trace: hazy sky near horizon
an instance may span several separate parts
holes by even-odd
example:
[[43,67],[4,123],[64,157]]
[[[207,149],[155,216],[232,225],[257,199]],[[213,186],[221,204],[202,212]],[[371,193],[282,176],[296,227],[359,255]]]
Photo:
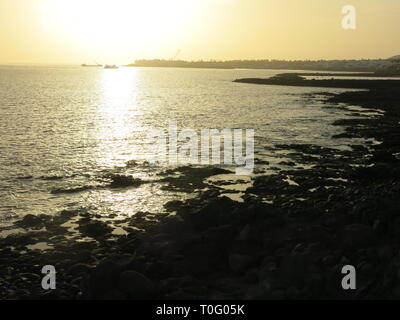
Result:
[[[173,58],[179,52],[178,58],[187,60],[208,59],[335,59],[386,58],[400,53],[400,44],[397,33],[400,29],[400,0],[191,0],[0,0],[0,64],[15,63],[89,63],[93,62],[123,64],[142,58]],[[357,25],[355,30],[344,30],[341,25],[343,5],[353,5],[357,11]]]

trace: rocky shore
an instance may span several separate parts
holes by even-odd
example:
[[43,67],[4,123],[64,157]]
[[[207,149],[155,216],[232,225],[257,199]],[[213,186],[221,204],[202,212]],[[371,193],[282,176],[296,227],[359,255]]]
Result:
[[[337,121],[336,125],[345,127],[347,137],[367,137],[379,142],[371,145],[352,145],[350,150],[342,151],[310,145],[276,145],[275,150],[293,150],[289,155],[295,163],[304,163],[304,169],[281,170],[275,174],[255,175],[252,186],[246,190],[243,202],[237,202],[221,194],[221,188],[215,186],[186,201],[171,201],[166,204],[167,214],[139,212],[135,216],[112,220],[125,232],[116,233],[107,220],[93,214],[86,208],[62,212],[55,217],[29,215],[19,222],[19,227],[26,232],[0,239],[0,299],[309,299],[336,299],[400,298],[400,168],[399,164],[400,144],[400,97],[397,82],[365,91],[327,95],[327,105],[349,104],[382,110],[381,115]],[[177,168],[185,176],[191,188],[201,185],[204,178],[225,172],[222,168]],[[341,286],[341,267],[349,264],[355,266],[357,273],[357,290],[344,291]],[[45,292],[41,287],[41,268],[45,265],[54,265],[57,272],[57,289]],[[115,187],[132,187],[131,183],[119,185],[117,181],[132,182],[121,177],[113,182]],[[170,181],[170,188],[186,187],[177,181]],[[40,243],[50,246],[50,250],[32,247]]]
[[384,89],[388,87],[400,87],[400,80],[368,79],[346,79],[334,78],[337,77],[361,77],[359,78],[368,77],[398,77],[400,74],[386,74],[382,73],[370,74],[372,73],[358,75],[354,74],[338,74],[320,73],[322,74],[315,73],[312,75],[317,76],[331,77],[331,79],[314,79],[316,78],[308,79],[304,78],[304,76],[310,76],[313,74],[301,73],[284,73],[268,78],[246,78],[233,80],[234,82],[241,83],[268,85],[296,86],[303,87],[315,87],[334,88],[357,89]]

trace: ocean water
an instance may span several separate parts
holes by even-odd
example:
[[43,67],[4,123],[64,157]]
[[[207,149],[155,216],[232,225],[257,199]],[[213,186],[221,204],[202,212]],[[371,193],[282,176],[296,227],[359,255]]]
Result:
[[[55,214],[61,210],[86,207],[100,214],[116,213],[122,215],[129,215],[139,211],[159,212],[166,201],[191,196],[190,192],[186,193],[164,190],[159,182],[159,173],[166,169],[150,167],[145,163],[146,134],[151,128],[167,128],[171,121],[176,121],[179,129],[186,128],[199,129],[249,128],[255,130],[255,156],[260,159],[267,159],[272,167],[285,159],[284,153],[277,157],[267,148],[276,144],[307,143],[336,148],[345,148],[351,142],[344,139],[331,139],[332,135],[340,133],[344,129],[331,125],[334,120],[351,116],[341,109],[327,107],[320,98],[312,98],[307,94],[323,92],[339,93],[345,90],[338,89],[304,88],[244,84],[231,82],[236,78],[272,76],[287,70],[232,70],[145,68],[122,68],[115,70],[66,66],[0,66],[0,226],[5,227],[27,214]],[[150,182],[137,188],[113,189],[105,187],[105,176],[117,173],[128,174]],[[92,186],[99,188],[70,193],[54,193],[54,190],[65,190]]]

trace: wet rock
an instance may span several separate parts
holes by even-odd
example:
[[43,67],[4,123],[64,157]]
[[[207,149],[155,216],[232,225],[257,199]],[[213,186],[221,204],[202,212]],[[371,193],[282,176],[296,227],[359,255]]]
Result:
[[77,254],[78,255],[82,252],[86,251],[91,252],[97,248],[97,244],[95,240],[91,241],[88,241],[76,242],[72,244],[72,249],[78,251]]
[[232,209],[236,203],[232,200],[226,197],[222,197],[220,198],[216,198],[209,201],[198,210],[188,216],[191,221],[193,228],[197,231],[202,231],[211,227],[218,226],[223,224],[227,224],[231,221],[232,213],[231,215]]
[[279,289],[274,291],[269,295],[269,299],[274,300],[284,300],[285,298],[285,291],[281,289]]
[[236,299],[234,298],[236,298],[234,294],[223,292],[212,292],[207,298],[207,299],[212,300],[218,300],[220,301],[225,300],[225,301],[229,300],[231,301]]
[[394,156],[391,152],[380,150],[382,151],[376,151],[371,159],[370,158],[371,163],[382,162],[390,163],[399,162],[395,155]]
[[171,263],[165,262],[167,261],[153,261],[155,262],[150,262],[146,264],[144,271],[144,274],[153,279],[169,277],[172,273],[172,268]]
[[309,253],[305,252],[298,252],[294,251],[283,259],[279,268],[278,271],[282,282],[300,287],[304,284],[305,276],[309,271],[312,265],[312,258]]
[[112,300],[110,301],[119,300],[126,300],[127,298],[126,294],[117,289],[114,289],[102,295],[101,300],[108,300],[106,301]]
[[186,274],[189,272],[193,275],[202,275],[214,272],[221,271],[226,272],[228,268],[227,258],[216,245],[211,245],[208,243],[203,242],[202,237],[193,237],[193,239],[184,244],[184,246],[181,251],[181,252],[184,257],[183,261],[179,265],[174,265],[174,269],[177,274],[182,273]]
[[260,165],[269,165],[270,163],[269,161],[258,158],[255,158],[254,160],[255,164]]
[[110,187],[112,188],[131,187],[139,187],[143,182],[141,179],[135,178],[131,176],[118,175],[114,175],[112,176],[111,177],[112,182],[111,180]]
[[292,161],[283,161],[279,163],[280,165],[291,166],[296,166],[296,163]]
[[99,264],[91,273],[88,279],[85,284],[85,290],[84,294],[86,298],[91,299],[99,299],[112,290],[117,289],[121,273],[126,270],[127,270],[131,263],[135,260],[131,257],[125,256],[111,256]]
[[186,166],[173,169],[167,170],[162,174],[168,176],[161,181],[169,184],[167,186],[163,186],[163,190],[167,190],[187,192],[191,192],[197,189],[201,189],[210,186],[204,181],[208,178],[215,175],[226,174],[231,174],[232,172],[224,169],[212,166],[208,167],[201,167]]
[[34,282],[37,281],[39,282],[41,278],[40,275],[33,273],[21,273],[23,274],[19,274],[19,278],[20,278],[25,281],[30,281]]
[[186,292],[183,290],[180,289],[176,291],[171,293],[164,296],[164,299],[169,300],[198,300],[199,298],[199,297],[190,293]]
[[296,185],[292,185],[286,181],[287,177],[279,174],[271,175],[258,176],[254,178],[253,186],[247,189],[246,192],[262,195],[293,194],[299,189]]
[[38,241],[37,240],[31,233],[26,233],[28,234],[15,234],[7,236],[3,241],[5,245],[16,246],[24,246],[32,244],[34,244]]
[[229,265],[233,272],[238,273],[240,273],[246,270],[255,262],[255,258],[251,256],[238,254],[231,254],[229,257]]
[[62,300],[64,298],[62,293],[58,292],[58,290],[51,290],[47,292],[36,297],[35,298],[39,300],[49,301]]
[[97,237],[101,237],[111,232],[112,232],[113,229],[105,223],[100,221],[92,221],[87,223],[79,225],[79,231],[87,235],[95,238]]
[[145,255],[151,254],[156,256],[163,257],[175,254],[178,249],[177,243],[170,235],[164,234],[155,234],[157,235],[147,236],[143,240],[137,248],[137,253]]
[[[323,288],[323,276],[321,273],[315,272],[309,272],[309,273],[305,275],[305,286],[307,294],[312,298],[319,297]],[[291,298],[295,298],[297,296],[295,296]]]
[[29,214],[25,216],[18,224],[24,228],[39,228],[44,226],[43,221],[40,217],[30,214]]
[[178,200],[173,200],[166,203],[164,206],[165,209],[170,212],[178,210],[183,204],[183,202]]
[[77,193],[93,189],[95,188],[95,186],[89,185],[85,186],[81,186],[68,188],[57,188],[52,190],[51,193],[54,194],[64,194]]
[[67,220],[78,215],[83,211],[78,209],[76,210],[62,210],[59,214],[59,215],[63,220]]
[[373,241],[373,235],[374,237],[373,229],[369,226],[362,224],[352,224],[344,227],[340,239],[343,247],[351,249],[360,248],[367,246]]
[[121,292],[123,292],[127,295],[129,299],[148,299],[153,297],[156,291],[156,287],[154,283],[142,274],[132,270],[130,270],[122,273],[119,278],[119,284],[118,286]]
[[299,297],[299,291],[296,287],[292,286],[288,288],[287,288],[285,292],[285,298],[288,299],[295,299]]
[[92,269],[91,266],[88,265],[83,263],[78,263],[74,265],[72,265],[69,269],[68,267],[67,273],[73,276],[74,277],[78,276],[82,274],[87,274]]
[[354,169],[353,173],[353,177],[364,180],[373,181],[373,182],[380,181],[387,179],[392,179],[400,177],[400,173],[399,169],[394,166],[393,164],[389,163],[376,163],[370,167],[363,167]]
[[187,276],[179,277],[167,278],[161,281],[161,290],[166,291],[174,291],[180,289],[189,287],[200,286],[202,282],[198,280],[193,277],[186,275]]
[[177,236],[182,235],[186,230],[186,226],[185,222],[182,217],[174,215],[170,215],[165,217],[160,221],[160,231],[163,232]]
[[266,296],[264,289],[261,286],[257,285],[253,285],[248,288],[246,293],[245,294],[244,299],[247,300],[263,300],[267,297]]
[[244,280],[248,283],[257,283],[259,278],[258,277],[258,270],[257,268],[254,268],[250,269],[245,273]]
[[75,256],[76,260],[80,261],[81,262],[89,262],[94,260],[92,259],[94,259],[90,250],[84,250],[77,252],[77,254]]
[[393,248],[389,245],[383,245],[378,248],[377,251],[378,256],[381,260],[386,261],[390,260],[394,255],[394,253]]

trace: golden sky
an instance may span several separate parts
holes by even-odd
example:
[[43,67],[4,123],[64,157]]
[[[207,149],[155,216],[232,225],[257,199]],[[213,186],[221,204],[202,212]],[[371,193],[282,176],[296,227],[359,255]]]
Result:
[[[0,0],[0,63],[60,63],[64,64],[93,62],[123,64],[142,58],[173,58],[180,49],[178,58],[187,60],[208,59],[319,59],[386,58],[400,53],[398,34],[400,30],[400,0],[192,0]],[[357,9],[357,23],[355,31],[342,29],[342,6],[351,4]]]

